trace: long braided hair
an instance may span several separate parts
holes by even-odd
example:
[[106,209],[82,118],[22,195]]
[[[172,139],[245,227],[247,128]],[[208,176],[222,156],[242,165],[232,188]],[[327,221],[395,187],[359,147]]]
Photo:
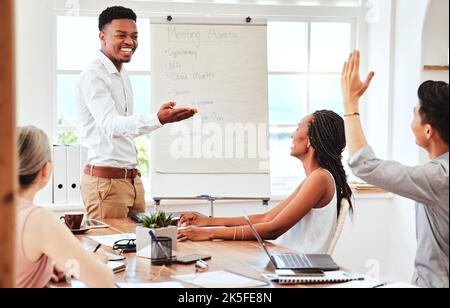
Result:
[[346,146],[345,127],[344,121],[339,115],[332,111],[326,110],[321,110],[313,113],[313,119],[309,128],[309,136],[311,144],[316,152],[316,156],[320,166],[328,171],[332,174],[336,184],[338,204],[338,216],[341,208],[341,203],[343,199],[347,199],[350,205],[351,212],[353,211],[352,200],[351,200],[353,193],[347,181],[347,176],[342,161],[342,154]]

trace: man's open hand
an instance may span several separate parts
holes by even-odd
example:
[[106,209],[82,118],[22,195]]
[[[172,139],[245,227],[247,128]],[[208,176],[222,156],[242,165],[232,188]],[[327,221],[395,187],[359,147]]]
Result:
[[179,122],[188,119],[192,117],[197,113],[198,113],[197,109],[193,108],[175,108],[176,104],[177,103],[171,102],[170,103],[164,104],[160,109],[158,113],[158,117],[160,121],[161,124],[166,125],[164,124]]
[[341,82],[342,86],[342,91],[344,99],[344,107],[346,112],[359,112],[359,100],[364,94],[369,87],[372,80],[375,74],[374,72],[369,73],[364,83],[360,80],[360,51],[354,51],[350,56],[348,61],[344,65]]

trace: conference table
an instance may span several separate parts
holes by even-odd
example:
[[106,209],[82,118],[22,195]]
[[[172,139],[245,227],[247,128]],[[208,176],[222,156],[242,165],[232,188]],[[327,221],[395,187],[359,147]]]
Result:
[[[225,270],[258,280],[265,281],[263,273],[274,274],[275,270],[268,257],[257,241],[220,241],[190,242],[177,242],[177,255],[182,256],[194,254],[202,254],[212,256],[211,260],[207,261],[209,267],[208,272],[219,271]],[[151,265],[151,261],[148,259],[137,257],[135,253],[126,253],[126,260],[121,262],[126,263],[127,269],[123,272],[116,274],[116,279],[117,283],[150,283],[169,282],[178,281],[171,276],[178,275],[196,274],[196,270],[195,265],[183,265],[175,264],[163,267]],[[92,229],[86,234],[77,236],[86,248],[93,251],[97,246],[96,242],[89,238],[91,236],[97,236],[127,233],[135,233],[136,224],[130,219],[112,219],[102,221],[110,226],[108,229]],[[290,253],[295,251],[267,242],[267,246],[271,251],[281,253]],[[301,288],[306,286],[299,285],[281,286],[276,283],[268,282],[267,288]],[[195,288],[195,286],[181,282],[186,288]],[[107,252],[112,252],[112,248],[102,247]],[[307,286],[310,287],[327,287],[323,284],[319,286]]]

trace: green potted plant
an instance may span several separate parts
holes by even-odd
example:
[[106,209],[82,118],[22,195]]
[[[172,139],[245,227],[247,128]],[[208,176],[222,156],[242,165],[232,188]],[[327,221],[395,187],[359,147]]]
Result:
[[137,256],[140,257],[150,258],[151,254],[151,238],[149,234],[150,229],[158,237],[167,237],[172,239],[172,249],[176,250],[177,244],[177,227],[171,225],[173,217],[163,211],[158,211],[160,212],[155,212],[148,216],[144,216],[141,220],[141,225],[136,227],[136,239]]

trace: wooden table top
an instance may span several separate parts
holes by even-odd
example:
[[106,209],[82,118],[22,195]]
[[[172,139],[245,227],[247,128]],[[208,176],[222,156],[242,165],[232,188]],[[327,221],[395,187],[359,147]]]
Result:
[[[205,242],[186,242],[178,243],[177,254],[180,256],[195,254],[203,254],[212,256],[212,260],[206,261],[209,265],[209,272],[223,270],[229,271],[259,280],[265,281],[262,273],[275,273],[275,268],[270,262],[268,257],[260,246],[257,241],[207,241]],[[163,282],[178,281],[170,277],[177,275],[196,274],[195,265],[183,265],[175,264],[167,267],[153,266],[149,259],[136,257],[136,254],[130,253],[124,255],[128,258],[124,261],[127,265],[127,270],[121,273],[116,274],[116,282],[138,283]],[[98,244],[88,237],[93,236],[109,235],[121,233],[135,233],[136,224],[130,219],[126,219],[116,220],[104,220],[111,228],[105,229],[90,230],[87,234],[77,236],[87,249],[94,249]],[[272,251],[280,253],[284,253],[295,252],[288,249],[271,243],[267,243],[267,247]],[[301,285],[289,286],[281,286],[275,283],[269,283],[268,287],[274,288],[301,287],[306,287]],[[103,247],[106,252],[112,252],[111,248]],[[187,287],[196,287],[185,283],[181,283]]]

